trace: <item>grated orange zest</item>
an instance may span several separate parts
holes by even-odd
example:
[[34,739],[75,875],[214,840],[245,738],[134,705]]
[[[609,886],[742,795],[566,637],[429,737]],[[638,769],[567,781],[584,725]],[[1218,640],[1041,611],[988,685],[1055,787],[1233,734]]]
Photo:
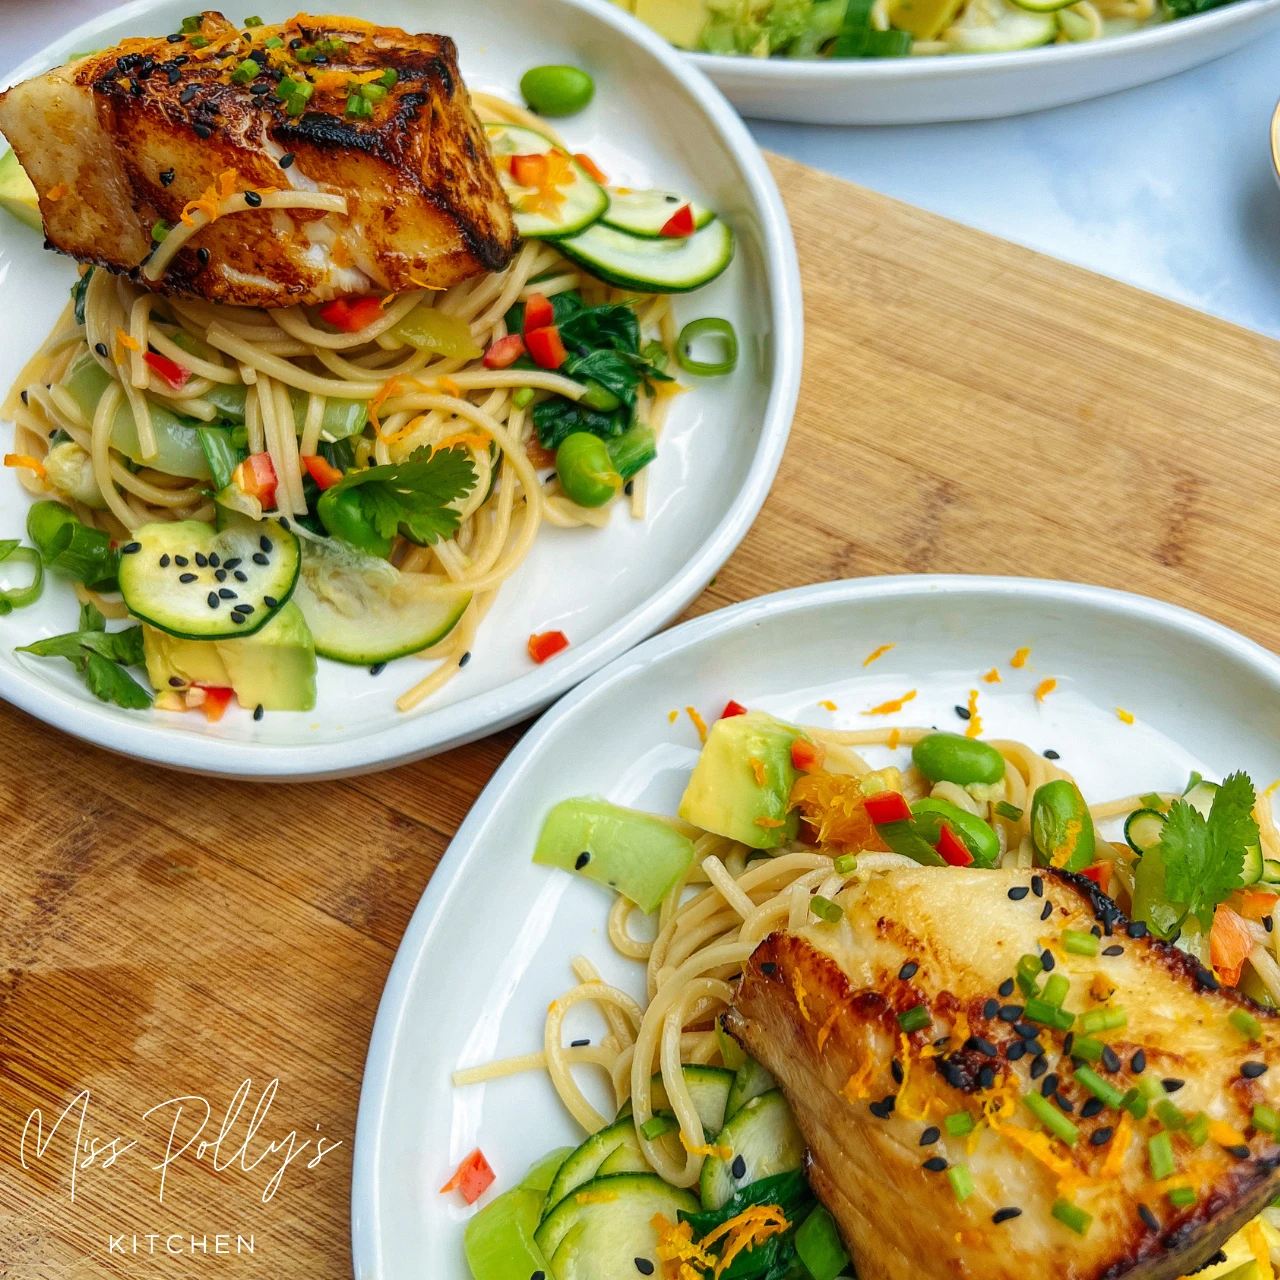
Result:
[[820,1054],[841,1011],[841,1006],[836,1004],[817,1033],[816,1044],[817,1049]]
[[1025,666],[1031,651],[1030,647],[1022,647],[1017,650],[1010,660],[1010,666],[1016,669],[1020,669]]
[[807,993],[798,970],[792,970],[792,987],[798,1008],[805,1021],[811,1023],[812,1019],[808,1011],[805,1001]]
[[[708,732],[706,722],[694,706],[690,705],[685,708],[686,712],[698,733],[701,742],[705,745],[707,740]],[[776,825],[783,825],[779,823]]]
[[757,786],[763,787],[766,781],[765,768],[763,762],[755,757],[750,757],[749,762]]
[[1116,713],[1118,718],[1124,723],[1128,725],[1133,725],[1136,719],[1132,713],[1120,707],[1116,707]]
[[368,420],[373,426],[376,434],[381,436],[381,429],[378,414],[382,407],[388,399],[399,393],[401,386],[400,378],[392,377],[383,383],[376,394],[368,403],[367,414]]
[[896,642],[884,644],[879,646],[869,654],[862,664],[864,668],[869,666],[890,651],[895,646]]
[[917,690],[912,690],[896,699],[892,699],[861,713],[865,716],[892,714],[902,710],[905,704],[913,700],[917,694]]
[[821,700],[817,705],[831,712],[834,712],[838,710],[837,704],[830,700]]
[[691,1144],[681,1129],[679,1136],[681,1144],[689,1154],[706,1157],[713,1156],[723,1161],[731,1160],[734,1153],[732,1147],[721,1144],[710,1144],[706,1143],[699,1145]]
[[993,667],[982,676],[982,680],[987,683],[1003,683],[1001,678],[998,667]]
[[43,481],[46,477],[46,470],[42,461],[30,455],[11,453],[3,456],[3,463],[5,467],[26,469],[31,471]]
[[1047,696],[1054,692],[1057,687],[1057,680],[1053,678],[1047,678],[1041,682],[1034,691],[1034,695],[1037,702],[1043,703]]
[[969,721],[965,731],[965,738],[978,738],[982,731],[982,720],[978,713],[977,707],[979,692],[975,688],[969,691],[968,708],[970,715]]

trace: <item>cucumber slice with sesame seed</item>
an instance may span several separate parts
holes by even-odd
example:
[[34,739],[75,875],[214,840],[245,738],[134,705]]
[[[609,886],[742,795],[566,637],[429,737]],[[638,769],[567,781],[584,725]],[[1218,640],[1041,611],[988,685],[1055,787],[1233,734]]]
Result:
[[618,229],[640,237],[651,238],[660,236],[663,227],[682,206],[690,205],[695,230],[706,226],[714,217],[711,210],[678,194],[662,190],[635,190],[610,188],[608,192],[609,206],[602,218],[603,222]]
[[130,614],[175,637],[202,640],[242,637],[259,631],[288,601],[298,580],[301,557],[297,538],[275,520],[238,523],[220,530],[200,521],[158,522],[139,527],[121,550],[119,586]]
[[748,1101],[728,1122],[714,1140],[717,1146],[729,1148],[724,1157],[709,1154],[704,1161],[699,1182],[703,1209],[718,1209],[744,1186],[764,1178],[799,1168],[807,1147],[781,1090],[775,1088]]

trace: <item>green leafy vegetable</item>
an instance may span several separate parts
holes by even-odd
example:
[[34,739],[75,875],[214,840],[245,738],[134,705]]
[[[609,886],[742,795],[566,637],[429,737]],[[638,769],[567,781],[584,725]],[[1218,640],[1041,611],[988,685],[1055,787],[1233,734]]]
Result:
[[416,450],[402,463],[349,471],[339,483],[326,490],[320,504],[337,502],[342,495],[357,489],[362,510],[382,538],[393,538],[398,531],[415,543],[428,545],[456,532],[460,515],[448,505],[467,495],[476,484],[476,471],[465,447],[457,446],[433,454],[426,447]]
[[85,305],[87,290],[96,268],[91,266],[80,276],[70,290],[74,305],[74,314],[76,323],[80,325],[85,324]]
[[92,603],[82,606],[79,631],[44,639],[17,649],[41,657],[61,657],[71,662],[82,674],[90,691],[101,700],[129,709],[145,709],[151,705],[152,695],[124,670],[124,666],[139,666],[144,664],[143,635],[141,625],[110,633],[105,630],[105,618]]
[[0,590],[0,616],[5,616],[15,609],[29,606],[38,600],[43,590],[43,566],[39,555],[34,549],[21,546],[18,539],[0,541],[0,564],[8,563],[12,564],[23,563],[29,565],[32,571],[31,581],[24,586]]
[[681,1211],[678,1219],[691,1225],[695,1241],[700,1240],[725,1222],[756,1205],[778,1206],[791,1225],[788,1230],[770,1238],[761,1245],[739,1254],[722,1274],[721,1280],[780,1280],[806,1272],[799,1268],[795,1244],[796,1228],[805,1221],[816,1203],[805,1176],[800,1169],[762,1179],[743,1187],[718,1210],[691,1214]]

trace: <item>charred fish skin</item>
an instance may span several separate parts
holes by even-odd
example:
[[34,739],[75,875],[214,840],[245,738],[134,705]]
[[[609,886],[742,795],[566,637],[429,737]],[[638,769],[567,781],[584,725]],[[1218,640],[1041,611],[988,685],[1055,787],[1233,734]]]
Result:
[[[997,1280],[1174,1280],[1195,1270],[1280,1191],[1280,1145],[1251,1124],[1255,1104],[1276,1109],[1280,1096],[1280,1019],[1233,990],[1220,989],[1212,974],[1190,956],[1133,926],[1087,878],[1059,872],[1033,873],[1041,892],[1010,897],[1009,889],[1032,888],[1033,872],[921,868],[876,875],[840,894],[843,920],[766,937],[749,960],[724,1024],[780,1082],[809,1146],[809,1175],[816,1192],[837,1218],[862,1280],[906,1280],[919,1276]],[[1090,1063],[1072,1055],[1068,1032],[1028,1017],[1026,995],[1013,984],[1020,956],[1041,958],[1040,989],[1054,973],[1069,983],[1061,1008],[1079,1017],[1093,1009],[1124,1010],[1125,1025],[1088,1037],[1106,1044],[1107,1056]],[[1113,1104],[1144,1081],[1167,1080],[1142,1118]],[[1148,1139],[1167,1133],[1177,1168],[1173,1177],[1153,1178]],[[1044,1127],[1024,1099],[1034,1095],[1074,1132],[1071,1145]],[[1093,1218],[1080,1236],[1052,1214],[1059,1202],[1074,1204]],[[1098,930],[1097,956],[1067,952],[1061,934]],[[949,1169],[965,1164],[974,1192],[961,1201],[949,1181]],[[1107,1106],[1076,1074],[1084,1067],[1114,1091]],[[1258,1039],[1242,1033],[1230,1016],[1240,1010],[1257,1021]],[[945,1118],[967,1112],[973,1131],[953,1136]],[[1196,1190],[1194,1204],[1174,1204],[1168,1192],[1184,1185]],[[1210,1125],[1206,1136],[1188,1126],[1202,1111]]]
[[[49,245],[84,262],[140,277],[137,270],[153,250],[152,229],[179,225],[184,211],[232,172],[236,190],[329,192],[347,198],[346,216],[325,211],[252,209],[218,218],[183,247],[159,281],[141,281],[158,292],[268,308],[318,303],[343,294],[445,287],[508,264],[517,244],[514,221],[457,66],[457,48],[449,37],[418,35],[346,18],[297,18],[274,27],[237,28],[211,10],[181,39],[135,39],[27,81],[0,95],[0,126],[38,189]],[[387,71],[395,73],[392,86],[379,82],[367,116],[348,113],[349,94]],[[311,87],[304,109],[295,110],[279,90],[294,82]],[[296,56],[322,47],[332,51],[302,62]]]

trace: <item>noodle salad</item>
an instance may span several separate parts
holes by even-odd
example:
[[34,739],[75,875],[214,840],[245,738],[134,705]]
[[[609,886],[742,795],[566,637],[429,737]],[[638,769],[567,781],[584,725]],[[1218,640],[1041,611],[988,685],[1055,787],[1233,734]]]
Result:
[[[5,461],[34,499],[26,525],[31,547],[0,543],[0,559],[30,567],[32,582],[0,596],[5,612],[36,600],[46,571],[71,581],[83,608],[78,631],[30,643],[20,652],[71,660],[96,696],[130,709],[200,710],[216,721],[233,698],[255,715],[315,705],[317,656],[379,672],[409,654],[435,664],[395,698],[401,713],[423,705],[472,659],[479,625],[544,528],[603,528],[619,505],[635,520],[645,519],[650,470],[681,372],[707,378],[733,371],[738,339],[729,321],[707,316],[678,329],[671,298],[714,280],[733,259],[733,234],[712,212],[676,192],[615,188],[586,154],[572,153],[542,117],[497,97],[471,97],[521,241],[509,265],[448,286],[346,296],[310,306],[237,307],[163,288],[167,271],[184,259],[209,268],[204,229],[260,210],[325,244],[315,219],[342,218],[350,201],[339,189],[260,186],[229,169],[173,223],[156,222],[149,256],[131,272],[84,268],[66,309],[2,405],[16,432]],[[262,86],[292,116],[316,105],[328,82],[303,61]],[[344,85],[347,118],[376,110],[398,73],[371,71]],[[544,663],[572,642],[562,631],[529,636],[529,660]],[[254,54],[229,75],[250,78],[271,64]],[[268,29],[248,24],[229,66]],[[151,689],[124,668],[145,667]],[[140,624],[109,631],[111,618]]]
[[[731,702],[711,727],[675,817],[638,812],[595,797],[563,800],[545,819],[533,861],[594,880],[614,893],[606,930],[614,951],[645,969],[644,999],[606,983],[584,955],[571,961],[576,984],[550,1004],[541,1051],[453,1073],[459,1088],[529,1070],[546,1069],[563,1105],[589,1136],[576,1148],[554,1151],[468,1222],[465,1249],[475,1280],[543,1274],[552,1280],[637,1273],[685,1280],[807,1277],[824,1280],[851,1273],[841,1235],[808,1186],[803,1165],[806,1144],[773,1077],[739,1045],[722,1020],[751,956],[770,935],[824,923],[840,927],[842,889],[910,867],[1046,869],[1041,881],[1057,871],[1092,880],[1107,911],[1129,915],[1128,936],[1161,938],[1189,952],[1205,982],[1233,986],[1266,1007],[1280,1004],[1278,945],[1270,914],[1280,895],[1280,840],[1269,804],[1242,772],[1217,785],[1194,774],[1182,793],[1154,793],[1089,804],[1053,752],[1042,755],[1022,743],[920,729],[842,731],[793,725]],[[1076,1062],[1107,1056],[1107,1029],[1124,1024],[1093,1011],[1076,1032]],[[495,1178],[478,1149],[445,1188],[473,1202]],[[565,1015],[582,1004],[602,1015],[603,1037],[564,1043]],[[602,1115],[574,1077],[584,1066],[603,1074],[614,1108]],[[1098,955],[1101,928],[1063,936],[1066,951]],[[1019,960],[1016,981],[1029,994],[1039,991],[1041,959]],[[1280,1246],[1271,1209],[1247,1228]],[[1228,1243],[1224,1257],[1252,1257],[1242,1235]],[[860,751],[870,746],[894,763],[873,766]],[[956,1199],[970,1193],[956,1176]]]

